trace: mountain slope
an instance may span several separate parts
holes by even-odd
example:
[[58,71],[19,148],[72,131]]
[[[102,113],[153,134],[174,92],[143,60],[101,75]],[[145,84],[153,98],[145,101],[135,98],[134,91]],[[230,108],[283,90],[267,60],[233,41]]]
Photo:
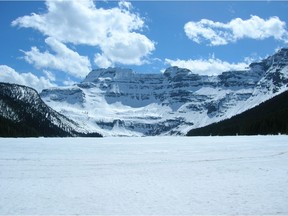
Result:
[[[67,136],[85,136],[85,130],[79,131],[79,125],[53,110],[44,103],[38,94],[34,89],[27,87],[14,84],[0,83],[0,137],[32,137],[45,136],[49,137],[60,136],[60,137]],[[90,134],[96,136],[101,136],[98,134]]]
[[184,135],[191,129],[205,126],[231,117],[255,106],[287,90],[288,78],[288,49],[284,48],[260,62],[251,64],[249,68],[241,71],[227,71],[218,76],[202,76],[194,73],[190,70],[176,67],[169,67],[164,73],[154,74],[139,74],[129,69],[113,68],[92,70],[81,83],[68,87],[46,89],[40,94],[43,100],[57,111],[73,120],[83,127],[92,132],[98,132],[106,136],[134,136],[157,135]]
[[197,136],[220,135],[258,135],[277,134],[279,133],[284,134],[288,134],[288,91],[287,91],[251,109],[233,117],[229,119],[200,128],[194,129],[188,132],[186,136]]

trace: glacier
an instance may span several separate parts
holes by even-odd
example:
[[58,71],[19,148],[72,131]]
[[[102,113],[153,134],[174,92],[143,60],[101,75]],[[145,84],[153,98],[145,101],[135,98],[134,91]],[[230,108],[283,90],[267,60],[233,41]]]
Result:
[[97,132],[105,136],[141,136],[164,135],[184,135],[191,129],[201,127],[228,118],[245,111],[287,90],[288,78],[288,48],[283,48],[273,55],[259,62],[253,63],[247,68],[240,71],[228,71],[216,76],[206,76],[195,74],[186,68],[171,67],[166,69],[164,73],[154,74],[140,74],[130,69],[118,68],[97,69],[90,72],[82,82],[72,86],[47,89],[43,90],[40,95],[45,102],[54,109],[77,123],[79,127],[90,132]]

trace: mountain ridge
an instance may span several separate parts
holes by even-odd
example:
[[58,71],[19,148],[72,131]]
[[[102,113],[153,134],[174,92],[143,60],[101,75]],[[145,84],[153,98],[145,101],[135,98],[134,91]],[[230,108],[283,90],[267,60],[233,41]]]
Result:
[[128,69],[119,68],[97,69],[90,72],[83,81],[73,86],[43,90],[40,95],[46,103],[60,113],[68,117],[91,132],[98,132],[106,136],[136,136],[159,135],[184,135],[191,129],[201,127],[233,116],[257,105],[287,90],[288,78],[288,49],[284,48],[260,62],[250,64],[249,68],[241,71],[228,71],[216,76],[206,76],[195,74],[191,70],[175,67],[167,68],[164,73],[154,74],[140,74]]
[[[77,123],[58,113],[44,103],[37,92],[37,91],[32,88],[26,86],[14,84],[4,83],[0,83],[0,120],[1,124],[0,129],[0,136],[7,137],[37,137],[41,136],[50,137],[82,136],[88,136],[85,130],[81,129]],[[100,136],[100,134],[91,134],[89,135]]]
[[204,127],[194,129],[188,132],[186,136],[220,136],[243,135],[267,135],[288,134],[288,91],[286,91],[244,112],[225,120],[218,122],[212,124]]

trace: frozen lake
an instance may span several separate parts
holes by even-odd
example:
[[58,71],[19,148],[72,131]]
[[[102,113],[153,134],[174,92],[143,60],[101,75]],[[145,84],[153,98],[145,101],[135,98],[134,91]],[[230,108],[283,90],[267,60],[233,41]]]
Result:
[[52,215],[67,214],[122,215],[127,214],[131,215],[212,214],[267,214],[288,214],[288,136],[255,136],[253,137],[156,137],[134,138],[76,138],[0,139],[0,215],[33,215],[37,214]]

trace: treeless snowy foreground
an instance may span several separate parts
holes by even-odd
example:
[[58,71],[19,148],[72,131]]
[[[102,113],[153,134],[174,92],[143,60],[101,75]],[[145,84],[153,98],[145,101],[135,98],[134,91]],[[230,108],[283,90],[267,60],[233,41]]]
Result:
[[41,215],[77,214],[112,215],[130,215],[213,214],[288,214],[288,136],[255,136],[253,137],[162,137],[128,138],[112,138],[94,139],[90,138],[14,139],[0,139],[0,215]]

